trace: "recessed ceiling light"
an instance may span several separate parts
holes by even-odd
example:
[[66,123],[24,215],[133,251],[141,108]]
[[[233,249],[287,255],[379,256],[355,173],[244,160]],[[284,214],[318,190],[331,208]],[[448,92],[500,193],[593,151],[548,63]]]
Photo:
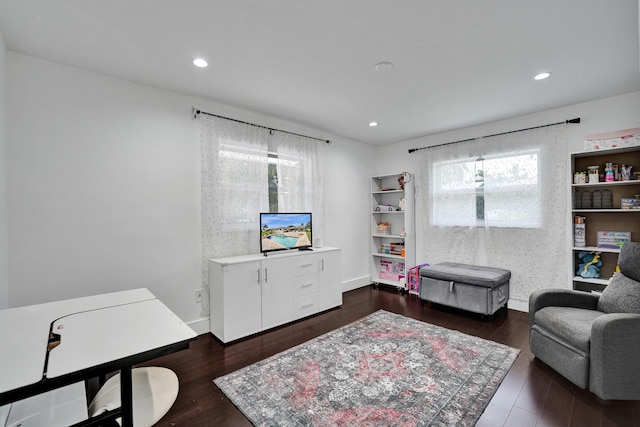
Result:
[[394,66],[393,63],[389,62],[380,62],[374,66],[375,71],[382,73],[382,72],[386,72],[390,71],[393,67]]
[[207,61],[201,58],[197,58],[193,60],[193,64],[197,67],[202,68],[209,66],[208,65]]
[[534,77],[534,80],[543,80],[549,77],[550,77],[551,73],[547,72],[543,72],[538,74]]
[[370,127],[374,127],[378,125],[378,123],[374,121],[370,122],[369,125]]

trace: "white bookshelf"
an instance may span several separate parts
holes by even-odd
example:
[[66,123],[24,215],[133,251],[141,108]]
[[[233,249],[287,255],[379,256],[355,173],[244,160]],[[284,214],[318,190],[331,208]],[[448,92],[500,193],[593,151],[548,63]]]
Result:
[[[371,180],[371,207],[370,218],[371,224],[372,282],[376,285],[380,284],[393,286],[403,290],[407,290],[407,279],[408,269],[415,266],[414,193],[414,175],[407,172],[393,174],[373,176]],[[387,244],[389,248],[393,244],[402,244],[404,248],[404,253],[386,253]],[[386,223],[390,226],[387,234],[379,231],[379,223]],[[393,206],[393,210],[375,209],[385,205]],[[404,177],[404,189],[401,188],[399,181],[400,177]],[[401,205],[403,206],[402,210],[396,209]]]

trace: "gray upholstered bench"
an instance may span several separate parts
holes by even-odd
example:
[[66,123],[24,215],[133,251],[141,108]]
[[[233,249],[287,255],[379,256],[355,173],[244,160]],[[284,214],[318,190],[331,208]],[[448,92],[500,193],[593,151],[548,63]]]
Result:
[[509,281],[512,273],[506,269],[446,262],[420,268],[420,285],[419,294],[422,301],[428,301],[486,315],[492,315],[500,308],[507,305],[509,297]]

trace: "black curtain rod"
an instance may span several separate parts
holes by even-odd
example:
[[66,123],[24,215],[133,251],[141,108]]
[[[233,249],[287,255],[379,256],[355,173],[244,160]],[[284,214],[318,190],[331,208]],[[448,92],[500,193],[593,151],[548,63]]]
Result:
[[235,119],[214,114],[202,111],[192,106],[192,118],[195,119],[201,114],[224,119],[244,124],[269,130],[272,135],[275,131],[293,135],[325,142],[330,145],[331,141],[292,132],[279,129],[272,128],[248,122]]
[[581,119],[579,118],[572,119],[560,122],[537,126],[533,127],[510,131],[489,135],[461,140],[430,146],[423,147],[410,149],[408,151],[410,154],[416,151],[438,147],[453,144],[459,143],[466,142],[478,139],[491,137],[508,134],[529,130],[541,128],[563,124],[570,124],[568,123],[576,124],[580,123]]

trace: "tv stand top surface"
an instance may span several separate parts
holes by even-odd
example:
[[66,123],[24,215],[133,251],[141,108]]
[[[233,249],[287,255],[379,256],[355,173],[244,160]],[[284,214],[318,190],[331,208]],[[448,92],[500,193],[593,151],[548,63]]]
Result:
[[311,247],[303,247],[299,248],[294,248],[286,249],[271,251],[267,251],[263,252],[264,257],[271,256],[281,254],[284,252],[299,251],[311,251],[315,250]]
[[[209,260],[223,265],[254,261],[259,261],[265,258],[264,254],[259,253],[257,254],[252,254],[227,257],[215,258]],[[268,253],[268,258],[301,256],[308,254],[307,251],[293,250],[287,250],[283,251],[279,251]],[[316,247],[314,248],[309,248],[315,253],[319,253],[340,250],[340,248],[334,247]]]

